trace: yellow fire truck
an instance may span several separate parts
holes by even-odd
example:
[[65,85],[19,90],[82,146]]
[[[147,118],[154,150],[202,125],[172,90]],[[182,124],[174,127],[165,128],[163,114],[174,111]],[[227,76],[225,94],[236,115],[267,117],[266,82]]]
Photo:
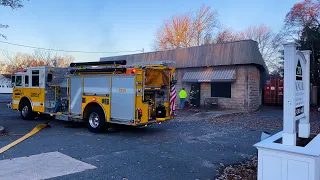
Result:
[[174,82],[173,77],[175,70],[170,61],[165,62],[155,62],[151,64],[144,63],[128,65],[125,59],[117,61],[71,63],[69,68],[46,67],[31,67],[21,72],[15,73],[12,77],[13,90],[11,108],[20,111],[22,119],[28,120],[43,114],[47,114],[54,117],[59,120],[72,121],[84,121],[91,132],[98,133],[113,123],[134,126],[146,126],[150,124],[157,123],[171,119],[170,108],[170,88]]

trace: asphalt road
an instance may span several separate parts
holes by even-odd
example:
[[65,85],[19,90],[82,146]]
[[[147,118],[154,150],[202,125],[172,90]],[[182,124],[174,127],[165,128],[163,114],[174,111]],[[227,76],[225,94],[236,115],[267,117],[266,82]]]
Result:
[[0,101],[9,100],[11,100],[11,96],[13,95],[10,94],[0,94]]
[[121,128],[117,131],[100,134],[92,134],[80,123],[70,123],[54,120],[41,120],[25,121],[20,118],[19,112],[6,109],[6,105],[0,102],[0,124],[4,126],[9,134],[8,136],[0,136],[0,147],[4,146],[32,130],[37,125],[47,121],[51,123],[51,128],[44,129],[37,134],[0,155],[0,160],[57,151],[84,162],[88,163],[97,167],[96,169],[88,170],[82,172],[54,178],[55,179],[122,179],[124,178],[138,180],[149,179],[214,179],[217,175],[222,163],[225,165],[239,163],[255,154],[257,151],[252,145],[260,140],[261,131],[267,129],[274,133],[280,128],[276,126],[265,127],[256,125],[250,126],[246,122],[249,118],[253,119],[270,119],[271,114],[275,122],[279,122],[281,117],[281,110],[272,110],[273,113],[267,112],[259,112],[252,115],[226,117],[220,118],[211,118],[212,114],[196,113],[183,111],[179,111],[177,117],[170,122],[145,128]]

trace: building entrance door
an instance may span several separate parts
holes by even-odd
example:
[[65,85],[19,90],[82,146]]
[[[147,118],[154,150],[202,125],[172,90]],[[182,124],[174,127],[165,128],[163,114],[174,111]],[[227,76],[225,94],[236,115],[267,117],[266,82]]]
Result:
[[200,107],[200,83],[192,83],[191,85],[190,96],[189,94],[190,102],[191,106],[194,107]]

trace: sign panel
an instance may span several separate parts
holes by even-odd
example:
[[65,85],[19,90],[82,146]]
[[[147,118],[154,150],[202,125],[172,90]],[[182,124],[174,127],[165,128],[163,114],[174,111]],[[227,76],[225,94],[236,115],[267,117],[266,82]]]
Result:
[[303,73],[300,61],[300,59],[299,58],[297,64],[296,68],[296,72],[295,83],[296,87],[295,100],[295,116],[298,116],[304,114],[304,100],[305,94],[304,89],[303,78],[302,73]]

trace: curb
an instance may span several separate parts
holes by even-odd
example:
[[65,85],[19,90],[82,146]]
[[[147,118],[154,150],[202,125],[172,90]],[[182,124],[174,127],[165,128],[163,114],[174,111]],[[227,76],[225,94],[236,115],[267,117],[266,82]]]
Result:
[[3,126],[0,126],[0,134],[2,134],[6,131],[5,130]]

